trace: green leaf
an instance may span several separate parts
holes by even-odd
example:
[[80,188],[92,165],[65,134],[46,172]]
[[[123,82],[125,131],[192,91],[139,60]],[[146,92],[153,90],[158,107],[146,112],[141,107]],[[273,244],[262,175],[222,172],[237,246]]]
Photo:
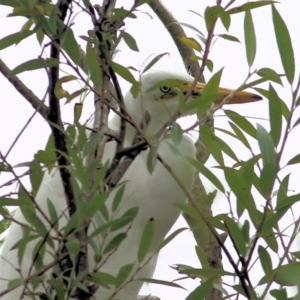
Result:
[[270,133],[273,140],[274,145],[277,146],[280,140],[282,127],[282,115],[280,99],[277,94],[277,93],[271,84],[270,83],[269,89],[269,93],[268,97],[269,101],[269,111],[270,119],[271,131]]
[[277,203],[276,210],[280,210],[285,208],[289,208],[290,207],[297,202],[300,201],[300,194],[296,194],[296,195],[289,196],[282,199]]
[[14,279],[9,281],[7,286],[9,290],[10,289],[15,289],[15,288],[24,284],[25,280],[20,278],[16,278],[18,279]]
[[244,224],[243,224],[242,228],[241,232],[242,230],[243,240],[248,244],[249,244],[250,238],[250,224],[248,220],[245,220]]
[[49,285],[55,289],[57,299],[60,300],[64,299],[64,285],[63,281],[59,278],[54,279],[50,278],[52,279],[48,279],[47,282]]
[[149,252],[150,247],[155,233],[155,220],[156,219],[153,218],[149,219],[145,226],[141,240],[139,245],[138,252],[138,260],[140,264],[144,259]]
[[127,236],[127,234],[125,233],[121,233],[119,234],[112,239],[105,248],[103,252],[103,254],[105,254],[113,250],[118,247]]
[[274,297],[277,300],[290,300],[290,298],[288,297],[286,288],[281,288],[283,289],[274,289],[270,291],[270,295]]
[[126,187],[124,183],[118,190],[116,193],[116,195],[114,197],[112,205],[112,212],[115,212],[119,206],[123,197],[124,191],[125,191],[125,187]]
[[124,31],[121,31],[121,34],[120,34],[122,38],[123,38],[125,42],[131,50],[135,51],[139,51],[137,44],[135,40],[131,35]]
[[297,155],[293,157],[293,158],[288,161],[287,165],[290,165],[300,163],[300,154],[297,154]]
[[256,227],[259,224],[260,220],[259,216],[257,215],[257,211],[253,197],[250,191],[250,187],[248,183],[245,182],[245,181],[239,173],[239,172],[233,169],[229,168],[225,168],[224,171],[227,182],[235,195],[236,195],[237,199],[237,208],[238,214],[240,217],[243,212],[246,208],[248,212],[250,216],[250,217]]
[[130,274],[134,266],[135,265],[131,263],[121,267],[116,278],[116,280],[115,284],[116,288],[117,288],[123,284]]
[[252,11],[248,10],[245,12],[244,25],[244,31],[245,41],[246,51],[247,61],[250,68],[253,64],[255,58],[256,52],[256,41],[255,30],[252,18],[251,12]]
[[208,296],[213,286],[214,280],[215,279],[211,278],[207,280],[201,282],[200,286],[199,286],[189,294],[186,300],[202,300],[207,299],[206,297]]
[[152,0],[137,0],[134,6],[135,8],[142,5],[146,3],[148,3]]
[[260,150],[261,150],[262,157],[264,165],[268,163],[269,163],[273,164],[277,169],[277,156],[273,142],[273,141],[269,133],[259,124],[257,124],[257,138]]
[[94,84],[97,88],[97,91],[101,91],[102,83],[102,73],[98,59],[94,49],[93,50],[92,44],[90,41],[88,44],[87,42],[86,59],[87,65],[91,79]]
[[295,62],[293,49],[291,40],[289,32],[287,27],[284,21],[274,5],[272,5],[272,12],[274,29],[282,64],[286,74],[288,81],[292,84],[294,79],[295,71]]
[[26,30],[25,31],[17,32],[13,34],[7,36],[0,40],[0,50],[2,50],[14,44],[17,44],[28,37],[34,33],[34,31]]
[[47,200],[47,207],[49,212],[51,223],[52,221],[52,225],[54,225],[54,227],[57,231],[58,225],[58,215],[55,207],[53,203],[48,198]]
[[43,172],[41,167],[37,160],[33,160],[30,164],[29,170],[30,182],[31,182],[33,195],[37,195],[35,194],[37,193],[43,178],[44,173]]
[[206,269],[202,268],[200,269],[192,268],[188,266],[182,265],[178,265],[177,268],[180,272],[181,273],[189,275],[191,277],[196,277],[194,276],[201,278],[205,277],[206,278],[210,277],[225,276],[225,275],[230,276],[234,276],[234,273],[229,272],[219,269],[210,268]]
[[235,133],[237,138],[238,138],[238,140],[244,144],[246,148],[251,149],[251,147],[246,137],[243,132],[239,129],[239,127],[234,124],[235,123],[229,122],[229,124]]
[[142,73],[143,74],[149,70],[151,68],[163,57],[168,54],[170,53],[166,52],[161,54],[160,54],[154,57],[146,66],[143,70]]
[[240,40],[234,36],[226,34],[220,34],[215,36],[218,36],[226,40],[227,40],[240,43]]
[[107,273],[102,272],[98,272],[91,275],[90,273],[87,277],[88,279],[88,280],[106,288],[109,288],[110,285],[114,285],[116,280],[117,279],[113,276]]
[[157,143],[150,148],[147,157],[147,163],[146,161],[147,168],[150,173],[152,173],[155,167],[157,160],[157,154],[159,143],[158,141]]
[[170,242],[178,235],[182,232],[186,230],[189,230],[189,228],[180,228],[176,230],[165,238],[164,241],[161,242],[156,250],[156,254],[157,253]]
[[193,38],[188,37],[184,36],[182,36],[178,38],[180,39],[179,40],[187,46],[192,48],[193,49],[199,52],[201,52],[203,50],[202,47],[198,41],[197,41]]
[[76,256],[80,251],[81,245],[80,247],[80,242],[77,238],[73,237],[74,238],[70,238],[65,244],[67,249],[70,254],[72,254]]
[[207,168],[204,165],[204,164],[199,161],[195,160],[191,158],[187,158],[187,159],[197,170],[200,174],[204,176],[220,190],[224,193],[225,193],[225,190],[222,184],[218,178]]
[[26,62],[21,64],[12,70],[10,74],[9,72],[9,76],[12,76],[20,73],[25,71],[29,71],[43,68],[45,69],[49,67],[59,66],[59,62],[57,59],[51,58],[47,59],[43,59],[39,58],[40,59],[35,59],[27,61]]
[[277,174],[277,170],[276,166],[269,162],[268,162],[264,164],[261,174],[260,179],[259,177],[260,190],[265,198],[268,199],[270,198],[273,188],[274,184]]
[[216,5],[211,7],[209,6],[206,7],[204,15],[207,31],[210,31],[212,26],[217,19],[224,11],[223,7],[219,5]]
[[136,80],[135,79],[129,70],[125,67],[121,65],[114,62],[111,62],[111,66],[114,71],[115,72],[124,79],[129,82],[133,84],[136,84]]
[[79,46],[75,38],[73,31],[70,27],[66,26],[65,29],[64,34],[63,32],[61,43],[62,47],[66,52],[68,55],[76,65],[77,67],[79,63],[80,55]]
[[244,117],[233,111],[229,110],[224,110],[225,113],[229,119],[244,131],[254,138],[256,139],[256,130],[254,126]]
[[260,68],[256,73],[263,78],[267,76],[268,80],[269,80],[282,85],[282,82],[280,76],[281,78],[282,74],[280,75],[278,74],[273,70],[269,68]]
[[172,139],[174,143],[175,146],[178,146],[181,142],[183,134],[183,132],[180,125],[178,123],[174,122],[172,126],[171,133]]
[[270,275],[273,269],[272,262],[270,256],[268,252],[265,248],[260,245],[259,244],[258,252],[260,260],[260,262],[264,271],[266,275]]
[[[270,275],[270,276],[274,276],[274,282],[278,283],[279,285],[288,286],[297,286],[299,282],[300,270],[300,262],[289,262],[288,264],[280,266],[272,271]],[[265,276],[260,280],[259,284],[263,284],[268,282],[268,280],[269,276]]]
[[230,218],[226,216],[225,215],[223,219],[225,224],[228,231],[229,236],[230,236],[233,243],[239,254],[239,256],[246,257],[247,251],[247,249],[246,244],[244,240],[243,235],[241,228],[240,229],[237,223],[236,223]]
[[13,7],[17,7],[20,6],[20,2],[17,0],[0,0],[0,5],[4,5]]
[[226,29],[228,32],[231,22],[231,18],[230,14],[225,11],[219,16],[221,21],[223,25]]
[[234,14],[247,11],[260,7],[272,4],[273,3],[277,3],[277,1],[269,1],[270,0],[266,1],[250,2],[249,2],[237,7],[235,7],[231,9],[227,10],[227,13],[232,14]]
[[174,287],[184,289],[183,287],[178,284],[177,284],[173,282],[166,281],[160,280],[149,278],[139,278],[136,280],[149,283],[158,284],[166,286]]

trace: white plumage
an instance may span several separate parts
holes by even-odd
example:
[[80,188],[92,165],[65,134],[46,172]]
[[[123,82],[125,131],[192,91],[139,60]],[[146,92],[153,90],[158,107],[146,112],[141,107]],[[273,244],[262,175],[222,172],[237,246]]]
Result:
[[[132,163],[120,182],[127,182],[121,204],[114,214],[115,218],[122,216],[129,208],[135,207],[139,208],[138,214],[133,223],[111,234],[105,244],[120,232],[127,232],[127,237],[112,255],[105,255],[101,260],[105,262],[99,271],[116,276],[120,268],[125,265],[131,263],[135,264],[134,272],[138,265],[137,254],[138,248],[145,225],[152,218],[155,223],[155,232],[150,252],[146,257],[153,256],[151,262],[137,273],[133,278],[152,277],[155,268],[157,256],[154,252],[158,245],[164,238],[178,217],[180,212],[172,203],[185,203],[186,195],[169,172],[158,161],[152,174],[147,170],[146,163],[149,149],[140,153]],[[150,122],[145,131],[146,137],[151,137],[169,121],[170,117],[177,111],[179,104],[176,89],[181,89],[184,93],[188,91],[194,79],[190,76],[161,71],[156,71],[142,76],[141,91],[135,100],[129,91],[125,97],[125,106],[134,123],[139,125],[146,110],[150,116]],[[7,288],[7,283],[4,279],[9,280],[22,277],[26,278],[35,272],[34,267],[28,275],[32,260],[32,252],[37,240],[30,242],[26,249],[21,266],[18,265],[17,250],[10,250],[13,245],[24,236],[19,224],[13,223],[10,228],[1,252],[0,263],[0,293]],[[173,171],[187,189],[191,188],[193,176],[193,167],[185,160],[185,156],[195,158],[195,149],[192,141],[188,136],[184,135],[179,145],[175,145],[171,137],[167,135],[159,145],[158,152],[162,159],[171,167]],[[35,199],[42,209],[48,214],[47,199],[51,200],[59,214],[67,209],[62,184],[58,170],[54,169],[50,174],[46,171],[41,185]],[[141,281],[132,281],[116,294],[114,286],[109,288],[99,287],[95,295],[95,299],[102,300],[112,299],[127,300],[135,300],[142,285]],[[231,102],[248,102],[258,100],[253,94],[242,92],[234,98]],[[0,298],[6,300],[20,299],[25,287],[21,286]],[[126,124],[125,146],[130,146],[136,130],[130,125]],[[103,162],[112,158],[115,148],[115,142],[109,142],[105,148]],[[151,87],[166,79],[175,79],[175,85],[159,87],[149,91]],[[109,123],[109,127],[114,130],[119,130],[120,119],[116,114]],[[94,251],[90,246],[88,256],[90,272],[95,267]],[[117,188],[109,196],[105,203],[110,211]],[[27,223],[19,208],[15,214],[15,219],[22,223]],[[44,259],[44,265],[51,263],[54,258],[47,252]],[[197,96],[204,85],[198,84],[193,92],[193,98]],[[96,247],[103,243],[101,235],[93,239]],[[63,228],[67,221],[66,216],[59,220],[59,228]],[[174,153],[170,148],[170,144],[177,148],[180,155]],[[231,91],[222,89],[219,93],[223,95]],[[25,296],[21,299],[39,299],[31,296]],[[94,230],[97,222],[93,222],[90,231]],[[53,249],[47,246],[47,251],[54,253]],[[51,279],[51,268],[46,274]],[[44,287],[39,287],[38,291],[45,292]]]

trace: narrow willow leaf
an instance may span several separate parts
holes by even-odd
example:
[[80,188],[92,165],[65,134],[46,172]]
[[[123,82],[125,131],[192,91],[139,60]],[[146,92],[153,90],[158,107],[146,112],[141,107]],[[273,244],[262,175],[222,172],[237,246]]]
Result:
[[30,71],[38,69],[51,67],[58,66],[59,63],[57,59],[51,58],[47,59],[36,59],[30,60],[26,62],[21,64],[12,70],[10,74],[8,75],[15,75],[25,71]]
[[299,202],[300,200],[300,194],[296,194],[296,195],[289,196],[285,198],[281,199],[280,203],[279,200],[277,204],[276,210],[280,210],[285,208],[288,207],[288,208],[290,207],[297,202]]
[[229,110],[224,110],[224,111],[228,118],[240,128],[254,138],[256,138],[256,130],[254,126],[244,117],[233,111]]
[[295,70],[295,64],[294,53],[289,31],[284,21],[274,5],[272,5],[272,10],[273,22],[277,44],[281,59],[282,64],[286,74],[288,81],[292,84],[294,80]]
[[207,269],[210,267],[209,263],[207,259],[207,255],[205,253],[199,246],[195,246],[196,253],[199,260],[201,264],[202,268]]
[[[288,286],[295,286],[297,285],[299,281],[300,267],[300,262],[289,262],[288,264],[279,266],[279,267],[273,270],[272,271],[270,275],[274,277],[274,282],[278,283],[279,285]],[[265,276],[260,280],[259,284],[262,284],[267,283],[269,276]]]
[[171,133],[172,139],[174,143],[175,146],[178,146],[181,142],[183,134],[183,132],[180,125],[178,123],[174,122],[172,126]]
[[76,238],[74,237],[70,239],[65,243],[66,248],[67,247],[68,252],[76,256],[79,253],[80,249],[81,245],[80,247],[80,241]]
[[92,46],[92,43],[89,42],[88,44],[87,42],[86,59],[87,65],[91,78],[92,81],[97,88],[97,90],[101,90],[102,82],[102,75],[101,70],[97,56]]
[[125,42],[131,50],[135,51],[139,51],[137,44],[135,40],[131,35],[124,31],[121,32],[121,37],[123,38]]
[[270,1],[268,0],[266,1],[248,2],[240,6],[232,8],[232,9],[227,10],[227,13],[232,14],[248,11],[256,8],[272,4],[273,3],[279,3],[276,1]]
[[265,248],[260,245],[258,249],[258,252],[261,264],[264,271],[266,275],[272,274],[271,273],[273,269],[272,264],[272,262],[270,256],[268,252]]
[[62,47],[66,52],[75,64],[78,65],[80,56],[79,46],[75,38],[73,31],[70,27],[66,27],[64,32],[62,36]]
[[105,254],[117,248],[127,236],[127,234],[125,233],[121,233],[119,234],[112,239],[105,248],[103,252],[103,254]]
[[231,41],[240,43],[240,40],[234,36],[226,34],[220,34],[215,36],[218,36],[224,39]]
[[297,155],[293,157],[293,158],[288,161],[287,165],[290,165],[300,163],[300,154],[297,154]]
[[30,164],[29,169],[30,183],[31,181],[33,195],[37,195],[35,194],[37,193],[43,178],[43,172],[41,167],[37,160],[33,160]]
[[282,116],[281,105],[280,100],[277,93],[271,84],[270,83],[269,89],[269,93],[268,97],[269,101],[269,111],[270,119],[271,131],[270,133],[273,140],[274,145],[277,146],[280,140],[282,127]]
[[203,51],[202,50],[202,46],[193,38],[188,37],[184,36],[180,36],[182,37],[179,37],[180,41],[189,47],[190,47],[195,50],[199,52]]
[[151,147],[149,151],[147,156],[147,160],[146,162],[147,168],[150,173],[152,173],[155,167],[157,160],[157,152],[159,143],[158,142],[153,146]]
[[137,83],[134,77],[128,69],[129,68],[124,67],[124,66],[114,62],[111,62],[111,66],[112,68],[116,73],[127,81],[133,84]]
[[177,268],[180,272],[181,273],[186,274],[192,277],[196,276],[202,278],[200,277],[204,277],[221,276],[234,276],[234,273],[233,273],[219,269],[207,268],[209,269],[200,268],[202,269],[192,268],[191,267],[184,265],[178,265]]
[[204,176],[209,180],[220,190],[224,193],[225,193],[225,190],[222,184],[218,178],[206,167],[199,161],[189,158],[186,159]]
[[224,11],[223,7],[219,5],[216,5],[211,7],[209,6],[206,7],[204,15],[207,31],[210,31],[212,26],[217,19]]
[[184,289],[183,287],[178,284],[177,284],[173,282],[166,281],[160,280],[149,278],[139,278],[136,280],[140,281],[154,284],[158,284],[167,286],[179,288]]
[[228,31],[230,27],[231,22],[231,18],[230,14],[225,11],[220,15],[220,19],[223,25],[226,29]]
[[115,285],[117,288],[123,284],[130,274],[134,266],[135,265],[131,263],[121,267],[116,278]]
[[34,31],[27,30],[25,31],[17,32],[13,34],[9,35],[5,37],[0,40],[0,50],[2,50],[14,44],[17,44],[28,37],[34,33]]
[[280,289],[274,289],[270,291],[270,295],[274,297],[277,300],[289,300],[290,298],[288,297],[287,290],[286,288],[282,288]]
[[269,133],[259,124],[257,124],[257,138],[260,150],[261,150],[262,157],[264,165],[268,163],[270,163],[277,167],[277,156],[273,142],[273,141]]
[[123,197],[124,191],[125,191],[125,187],[126,187],[124,183],[118,190],[115,196],[114,195],[114,199],[112,205],[112,212],[115,212],[118,208],[120,204]]
[[250,191],[250,187],[241,176],[238,171],[229,168],[225,168],[224,171],[227,182],[235,195],[236,195],[237,199],[237,211],[239,216],[242,216],[241,215],[246,208],[248,212],[250,216],[250,217],[256,227],[259,224],[260,220],[259,215],[258,217],[257,211],[253,197]]
[[277,169],[275,165],[270,162],[268,162],[264,164],[259,181],[260,187],[260,191],[266,199],[269,199],[271,195],[276,177],[277,175]]
[[255,30],[251,13],[250,9],[245,12],[244,25],[244,31],[245,41],[246,51],[247,61],[250,68],[253,64],[255,58],[256,52],[256,41]]
[[113,276],[107,273],[101,272],[96,272],[98,273],[89,274],[87,277],[89,281],[96,283],[99,285],[104,287],[107,288],[111,285],[114,285],[116,280],[117,279]]
[[235,123],[229,122],[229,124],[235,133],[237,138],[238,138],[238,140],[244,144],[246,148],[251,149],[251,147],[246,137],[243,132],[239,129],[239,127],[234,124]]
[[161,54],[160,54],[154,57],[150,62],[151,63],[148,63],[144,69],[143,68],[142,74],[146,72],[151,68],[163,57],[168,54],[170,53],[166,52]]
[[280,76],[282,76],[282,74],[280,75],[278,74],[273,70],[269,68],[263,68],[261,69],[260,69],[256,72],[259,76],[263,77],[268,76],[269,79],[268,80],[275,82],[282,85],[282,82]]
[[189,230],[189,228],[180,228],[176,230],[164,239],[164,241],[160,243],[160,244],[156,250],[156,254],[158,252],[170,242],[179,234],[184,231]]
[[207,299],[207,297],[209,294],[213,286],[214,280],[215,279],[211,278],[207,280],[201,282],[200,286],[199,286],[189,294],[186,300],[202,300]]
[[239,227],[237,223],[235,223],[232,219],[228,217],[224,217],[224,222],[228,231],[229,236],[230,236],[233,243],[239,254],[239,256],[244,257],[246,257],[247,251],[247,249],[246,244],[244,240],[242,231]]
[[149,219],[145,226],[141,240],[139,245],[138,252],[138,259],[139,263],[141,263],[149,252],[149,250],[151,246],[155,232],[155,220],[156,219],[152,218],[150,219]]

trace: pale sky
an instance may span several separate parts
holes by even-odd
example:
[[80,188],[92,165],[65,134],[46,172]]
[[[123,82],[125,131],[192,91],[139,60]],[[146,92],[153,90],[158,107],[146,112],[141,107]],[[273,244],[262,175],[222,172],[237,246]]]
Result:
[[[161,23],[147,6],[143,5],[137,13],[137,19],[127,19],[124,29],[136,39],[140,52],[132,52],[126,45],[122,43],[116,57],[116,61],[126,66],[132,66],[139,70],[150,55],[154,56],[161,53],[170,52],[170,56],[165,56],[160,62],[155,65],[155,69],[161,69],[185,72],[184,66],[171,39]],[[244,13],[233,15],[229,34],[237,36],[242,43],[235,43],[218,39],[213,48],[210,58],[214,63],[214,73],[224,66],[222,81],[222,86],[234,89],[238,87],[246,78],[248,71],[243,35],[243,23]],[[33,112],[32,108],[14,89],[4,77],[0,75],[1,98],[0,123],[0,150],[5,153]],[[274,69],[277,73],[283,73],[273,31],[270,6],[253,10],[253,15],[257,37],[257,55],[252,70],[267,67]],[[182,277],[168,266],[180,263],[195,267],[199,266],[194,249],[195,244],[191,232],[184,232],[161,252],[155,276],[156,279],[171,280]],[[8,158],[9,162],[13,165],[31,160],[35,152],[44,147],[50,132],[47,124],[40,116],[36,115],[20,138]],[[204,20],[189,10],[192,10],[203,15],[205,7],[215,5],[215,1],[187,0],[183,1],[166,0],[162,1],[170,10],[178,21],[193,25],[206,34]],[[297,54],[300,53],[300,20],[299,16],[300,6],[300,0],[283,0],[276,6],[287,24],[291,34],[297,66],[296,71],[296,79],[299,71],[299,63]],[[1,59],[5,61],[9,67],[13,68],[26,60],[36,58],[41,51],[35,37],[30,37],[17,46],[13,46],[1,51]],[[187,279],[177,282],[185,287],[187,291],[156,285],[152,285],[144,290],[145,293],[150,292],[164,300],[183,300],[198,284],[198,280]],[[47,82],[45,71],[20,73],[20,77],[40,98],[44,96]],[[21,25],[25,23],[25,19],[19,18],[5,18],[10,11],[7,7],[2,6],[0,12],[0,38],[20,30]],[[266,100],[259,103],[228,107],[245,116],[261,118],[268,118],[268,104]],[[91,25],[88,19],[81,13],[76,17],[73,29],[78,35],[86,35]],[[284,156],[284,162],[299,152],[299,139],[294,131],[288,144],[288,148]],[[227,202],[221,194],[213,206],[214,214],[227,213],[228,207]],[[285,87],[276,85],[276,89],[281,97],[286,100],[287,105],[290,106],[291,94],[287,81],[283,80]],[[231,145],[241,159],[249,157],[242,146],[226,136],[219,134]],[[84,122],[93,112],[93,100],[91,96],[85,103],[84,113],[80,121]],[[73,122],[73,103],[62,107],[64,121]],[[299,192],[299,184],[296,175],[292,174],[290,187],[295,193]],[[225,117],[217,117],[215,127],[229,128]],[[269,130],[269,121],[258,119],[248,118],[254,124],[259,123]],[[133,1],[118,0],[116,5],[128,7]],[[219,22],[215,33],[226,33],[225,29]],[[129,87],[128,83],[120,80],[124,95]],[[175,228],[187,226],[182,218],[176,223]],[[185,28],[188,35],[197,38],[194,32]],[[211,192],[214,188],[208,183],[207,189]],[[217,176],[221,177],[221,171],[214,170]],[[206,80],[213,74],[205,72]],[[235,7],[246,1],[236,1]],[[4,182],[5,177],[1,173],[0,182]],[[215,161],[209,160],[208,165],[213,166]],[[225,267],[229,267],[224,257],[223,262]],[[251,140],[254,144],[254,149],[258,149],[255,141]],[[64,86],[74,88],[74,84]],[[292,171],[288,168],[285,173]],[[222,111],[215,114],[222,115]],[[267,84],[261,86],[266,88]]]

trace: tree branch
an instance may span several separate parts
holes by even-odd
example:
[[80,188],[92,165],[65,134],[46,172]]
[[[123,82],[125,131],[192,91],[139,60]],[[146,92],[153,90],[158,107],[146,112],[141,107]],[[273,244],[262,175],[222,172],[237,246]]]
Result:
[[[200,222],[187,214],[183,215],[191,228],[198,246],[203,250],[206,255],[207,260],[211,268],[223,269],[221,259],[221,249],[220,242],[224,237],[220,238],[219,243],[215,236],[216,232],[212,232],[211,228],[207,224],[212,216],[211,206],[212,204],[199,177],[199,173],[195,170],[191,194],[194,201],[188,201],[197,210],[202,212],[201,216],[208,216]],[[195,77],[195,81],[205,82],[203,75],[203,68],[200,68],[198,62],[190,59],[195,54],[192,48],[186,45],[180,41],[180,37],[187,36],[177,21],[161,3],[159,0],[151,0],[149,5],[165,26],[172,37],[174,42],[178,49],[186,68],[191,75]],[[210,154],[202,142],[200,135],[195,143],[196,151],[196,156],[199,161],[205,163]],[[219,290],[212,288],[209,295],[206,299],[209,300],[218,300],[222,298],[222,294]],[[213,125],[212,116],[208,125],[212,127]],[[217,283],[221,284],[221,277],[216,279]],[[205,58],[207,59],[208,52]]]
[[32,106],[45,120],[48,120],[49,108],[44,103],[44,102],[35,95],[16,75],[11,75],[11,71],[5,63],[0,59],[0,71],[3,75],[15,88]]
[[203,75],[200,73],[200,69],[197,61],[191,59],[195,54],[192,48],[188,46],[181,42],[180,38],[186,35],[184,31],[178,22],[159,0],[153,0],[147,3],[165,26],[172,38],[182,58],[187,71],[199,81],[201,82],[205,82]]

